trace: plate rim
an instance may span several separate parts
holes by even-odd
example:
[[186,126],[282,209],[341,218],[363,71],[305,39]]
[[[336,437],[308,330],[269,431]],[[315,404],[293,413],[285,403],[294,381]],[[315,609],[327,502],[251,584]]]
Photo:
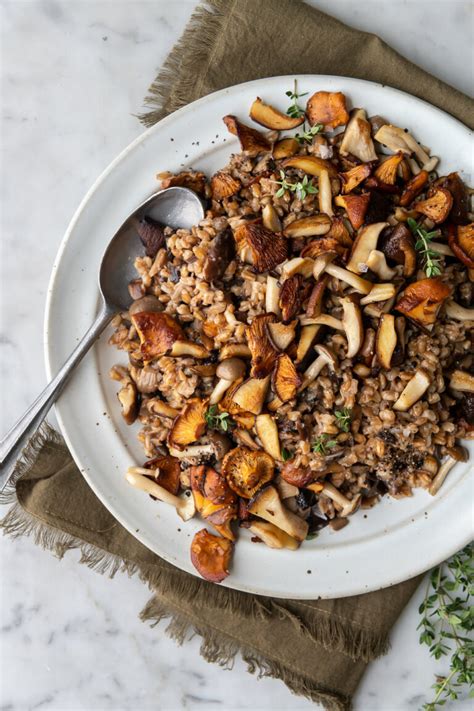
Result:
[[[210,99],[218,98],[242,87],[249,88],[253,85],[260,85],[262,81],[292,81],[296,79],[302,82],[306,79],[314,83],[319,79],[326,81],[342,81],[360,87],[365,85],[400,94],[407,100],[421,104],[430,111],[438,114],[440,118],[454,122],[471,136],[472,132],[466,125],[447,112],[418,97],[389,85],[358,78],[336,75],[314,74],[298,74],[264,77],[226,87],[196,100],[173,112],[142,132],[125,147],[102,171],[82,198],[69,223],[56,254],[48,283],[45,306],[43,332],[43,346],[47,378],[53,377],[51,350],[53,346],[50,340],[52,311],[55,289],[63,257],[69,241],[89,201],[102,184],[121,162],[152,134],[175,119],[177,115],[183,116]],[[392,586],[422,573],[438,564],[442,560],[434,552],[431,558],[425,558],[422,565],[411,565],[411,573],[404,572],[401,576],[394,573],[388,582],[366,586],[362,582],[357,585],[348,581],[345,591],[336,593],[338,598],[359,594]],[[94,493],[119,523],[152,552],[155,552],[141,535],[123,522],[114,512],[114,508],[100,495],[84,470],[74,444],[69,435],[58,403],[55,407],[55,412],[62,435],[77,466]],[[264,584],[256,587],[235,584],[231,576],[226,587],[256,594],[261,594],[277,597],[292,597],[296,599],[312,599],[316,596],[330,598],[335,594],[282,593],[264,589]],[[472,538],[472,533],[467,531],[462,544],[454,543],[443,550],[443,560],[448,549],[448,557],[468,543]],[[161,553],[161,557],[181,570],[174,560]]]

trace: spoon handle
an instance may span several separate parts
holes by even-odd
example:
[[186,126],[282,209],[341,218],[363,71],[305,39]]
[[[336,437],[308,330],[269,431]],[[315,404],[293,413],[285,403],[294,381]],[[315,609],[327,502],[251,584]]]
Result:
[[2,491],[9,480],[14,471],[16,463],[28,441],[43,421],[52,405],[57,400],[73,370],[90,348],[109,322],[114,314],[114,310],[103,301],[97,318],[57,374],[50,382],[29,408],[11,429],[0,443],[0,491]]

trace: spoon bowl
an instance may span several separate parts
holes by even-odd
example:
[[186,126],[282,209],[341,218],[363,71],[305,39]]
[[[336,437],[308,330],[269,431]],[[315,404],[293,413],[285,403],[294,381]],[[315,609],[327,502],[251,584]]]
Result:
[[132,300],[128,290],[128,283],[137,276],[134,264],[136,258],[143,255],[143,246],[138,237],[136,226],[137,222],[141,221],[146,217],[151,218],[162,225],[176,229],[180,228],[189,229],[203,219],[204,215],[203,205],[197,194],[187,188],[175,186],[156,192],[139,205],[136,209],[125,221],[117,231],[104,252],[99,272],[99,289],[105,303],[109,305],[114,311],[127,310]]
[[57,374],[0,443],[0,492],[4,488],[14,471],[17,460],[28,440],[44,419],[53,403],[57,400],[73,370],[82,359],[117,311],[128,310],[132,300],[128,287],[129,282],[137,276],[134,267],[135,259],[143,254],[143,248],[136,229],[137,223],[147,217],[152,219],[164,226],[189,229],[204,218],[204,210],[202,202],[194,192],[186,188],[175,186],[156,192],[138,206],[117,231],[104,252],[99,271],[99,289],[101,297],[99,312],[95,321]]

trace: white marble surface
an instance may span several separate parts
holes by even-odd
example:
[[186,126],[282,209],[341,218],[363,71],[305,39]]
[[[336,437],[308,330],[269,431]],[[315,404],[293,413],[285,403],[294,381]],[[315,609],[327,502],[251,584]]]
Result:
[[[24,409],[45,382],[42,349],[42,319],[49,272],[62,235],[82,195],[110,160],[143,129],[133,115],[139,108],[149,82],[183,28],[195,4],[194,0],[1,0],[0,7],[1,175],[0,324],[1,433]],[[112,582],[77,564],[77,554],[71,553],[60,563],[26,539],[13,540],[0,539],[0,711],[24,711],[42,708],[51,711],[139,711],[147,709],[308,709],[315,706],[290,694],[280,682],[250,677],[239,660],[230,674],[200,659],[197,638],[180,648],[166,637],[162,627],[151,629],[139,622],[136,615],[149,595],[140,582],[120,575]],[[361,28],[378,33],[404,54],[463,91],[472,91],[472,3],[462,0],[316,0],[312,3]],[[402,711],[420,708],[430,690],[434,673],[443,671],[443,663],[434,663],[416,641],[418,593],[393,630],[391,653],[370,666],[355,700],[356,711]]]

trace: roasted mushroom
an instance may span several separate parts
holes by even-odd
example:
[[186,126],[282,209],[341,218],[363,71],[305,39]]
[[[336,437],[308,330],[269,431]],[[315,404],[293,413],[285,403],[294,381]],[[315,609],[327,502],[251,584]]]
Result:
[[261,521],[255,520],[251,522],[248,530],[269,547],[275,549],[280,549],[284,548],[292,550],[297,550],[300,542],[273,524],[267,521]]
[[296,465],[292,459],[291,461],[286,462],[281,471],[281,477],[289,484],[299,488],[307,487],[315,478],[315,473],[311,470],[309,466],[303,466],[300,464]]
[[209,401],[211,405],[216,404],[221,400],[224,394],[235,381],[244,376],[246,369],[246,364],[240,359],[234,357],[221,361],[216,368],[216,374],[219,379],[214,388],[211,394]]
[[262,153],[270,152],[272,147],[271,144],[263,134],[257,130],[252,128],[241,122],[233,115],[226,115],[223,120],[229,132],[239,138],[242,150],[252,156]]
[[358,194],[338,195],[334,201],[337,206],[345,209],[349,220],[354,229],[359,229],[364,222],[371,197],[369,192]]
[[332,370],[334,370],[338,362],[337,358],[333,351],[328,347],[321,344],[315,346],[318,356],[303,374],[302,382],[298,390],[298,393],[302,391],[315,380],[327,364]]
[[287,323],[293,320],[300,311],[303,303],[308,294],[310,286],[308,282],[305,284],[302,274],[295,274],[284,281],[280,291],[279,308],[280,306],[283,321]]
[[251,325],[246,327],[246,335],[248,344],[252,357],[251,376],[255,378],[263,378],[269,375],[272,371],[278,355],[278,351],[270,338],[267,326],[277,320],[273,313],[269,313],[259,315],[254,317]]
[[267,323],[267,330],[270,338],[276,349],[280,351],[285,351],[290,344],[294,340],[295,334],[295,330],[297,323],[297,319],[289,323]]
[[306,112],[310,125],[322,124],[325,129],[332,130],[338,127],[346,124],[349,120],[349,115],[346,108],[346,99],[344,94],[340,92],[317,91],[308,100],[306,108]]
[[291,130],[301,125],[304,120],[304,115],[297,118],[293,118],[288,115],[283,113],[272,106],[265,103],[257,96],[250,109],[250,119],[269,129],[281,131]]
[[450,229],[449,231],[448,242],[451,249],[457,258],[470,269],[474,269],[474,224],[472,221],[470,224],[464,225],[458,225],[456,229]]
[[285,138],[276,142],[273,148],[273,156],[275,160],[285,159],[294,155],[299,151],[299,144],[296,139],[291,137],[292,138]]
[[283,232],[285,236],[294,238],[299,237],[317,236],[326,234],[330,230],[331,224],[331,220],[329,216],[325,214],[320,213],[318,214],[298,219],[286,226]]
[[293,168],[298,169],[310,175],[319,177],[322,171],[326,171],[331,179],[337,179],[338,175],[336,167],[328,160],[322,159],[315,156],[305,155],[297,155],[284,160],[282,164],[284,168]]
[[193,517],[195,513],[195,506],[193,497],[185,494],[181,497],[176,496],[150,478],[150,470],[145,468],[132,467],[127,471],[126,479],[130,485],[143,491],[155,498],[174,507],[182,520],[186,521]]
[[234,546],[233,542],[226,538],[219,537],[209,533],[205,528],[195,534],[191,546],[191,561],[193,565],[202,577],[210,582],[219,583],[223,581],[229,574],[229,568]]
[[235,540],[235,536],[231,528],[231,522],[237,518],[238,503],[236,494],[230,489],[225,478],[211,467],[202,465],[191,467],[190,472],[191,489],[194,497],[196,509],[201,516],[216,529],[218,533],[230,540]]
[[137,330],[141,344],[141,352],[144,358],[149,360],[163,356],[169,351],[177,340],[185,340],[184,332],[181,327],[169,314],[158,312],[139,312],[132,315],[132,322]]
[[345,331],[348,345],[346,356],[348,358],[353,358],[358,352],[362,345],[364,338],[364,331],[361,312],[359,307],[356,302],[349,298],[345,298],[340,301],[343,309],[342,325]]
[[398,168],[404,157],[403,152],[399,151],[381,163],[376,169],[373,175],[382,183],[390,185],[395,185],[397,177]]
[[279,305],[280,288],[279,286],[278,279],[270,275],[267,276],[265,299],[265,309],[267,313],[272,313],[276,315],[276,316],[280,316],[281,312]]
[[409,206],[413,201],[423,190],[429,179],[429,175],[426,170],[422,170],[407,183],[400,197],[399,204],[403,207]]
[[146,295],[139,298],[133,302],[129,308],[129,317],[133,316],[138,313],[145,312],[151,313],[152,312],[160,312],[164,310],[164,305],[159,300],[156,296],[150,295]]
[[262,378],[250,378],[238,386],[232,397],[233,402],[239,406],[244,411],[257,415],[261,412],[268,389],[270,380],[270,376]]
[[383,313],[380,318],[376,338],[376,351],[379,364],[385,369],[389,369],[391,366],[391,360],[397,344],[397,335],[395,327],[395,317],[391,314]]
[[351,117],[345,130],[342,142],[340,146],[340,152],[342,156],[352,155],[364,162],[373,161],[378,159],[377,155],[375,151],[371,135],[371,126],[367,119],[366,112],[362,109],[355,109],[351,113]]
[[164,189],[171,187],[178,186],[185,187],[203,196],[205,192],[207,180],[203,172],[189,170],[187,171],[183,171],[177,174],[169,174],[161,179],[161,187]]
[[274,392],[282,402],[286,402],[296,397],[297,390],[301,383],[301,379],[291,358],[286,354],[282,354],[277,359],[272,377],[272,384]]
[[371,252],[377,249],[377,243],[380,235],[383,229],[389,225],[385,222],[380,222],[366,226],[359,231],[356,239],[353,244],[350,258],[347,264],[347,269],[357,274],[364,273],[367,269],[367,260]]
[[248,505],[249,512],[258,517],[270,522],[297,540],[302,541],[306,538],[308,531],[308,523],[301,518],[284,507],[274,486],[268,486],[259,490],[251,499]]
[[203,267],[203,274],[205,279],[212,282],[221,279],[230,263],[235,258],[235,242],[231,230],[227,228],[216,235],[210,244],[207,252]]
[[186,403],[182,411],[175,420],[168,435],[168,445],[179,450],[196,441],[203,435],[206,427],[206,421],[205,417],[208,407],[208,401],[195,398],[191,398]]
[[415,322],[427,328],[432,328],[438,313],[446,298],[450,296],[451,292],[451,288],[440,279],[436,278],[427,278],[413,283],[406,287],[402,297],[396,305],[395,309]]
[[349,170],[340,174],[343,183],[342,192],[345,193],[350,193],[362,182],[369,177],[372,171],[373,163],[363,163],[355,166]]
[[137,231],[140,239],[145,249],[145,255],[153,259],[161,248],[165,245],[166,240],[164,226],[149,216],[145,216],[142,220],[136,222],[135,225]]
[[373,286],[372,282],[364,279],[354,273],[331,263],[325,267],[325,272],[338,279],[350,285],[357,291],[363,294],[369,294]]
[[451,222],[456,225],[466,225],[469,221],[469,205],[468,194],[464,183],[457,172],[452,172],[448,176],[442,177],[435,182],[436,186],[445,188],[449,191],[453,198],[453,205],[449,217]]
[[324,295],[329,281],[329,275],[325,275],[317,281],[312,290],[306,306],[306,316],[309,318],[315,318],[321,314]]
[[230,175],[230,174],[223,171],[218,171],[211,177],[211,194],[213,199],[218,201],[235,195],[241,187],[241,182]]
[[265,228],[273,232],[277,233],[282,231],[282,225],[280,219],[276,210],[273,205],[269,203],[262,208],[262,222]]
[[180,486],[180,475],[181,471],[179,459],[172,456],[162,456],[146,461],[143,466],[145,469],[150,470],[149,477],[158,484],[174,495],[178,494]]
[[134,423],[138,415],[140,404],[140,400],[135,383],[131,379],[124,383],[117,395],[122,408],[122,416],[128,426]]
[[423,166],[431,161],[427,153],[408,131],[389,124],[383,124],[375,134],[375,139],[382,144],[395,152],[401,152],[407,155],[414,153]]
[[286,239],[279,234],[274,233],[267,229],[261,224],[253,222],[249,222],[241,225],[235,229],[234,236],[237,247],[237,252],[242,261],[246,261],[253,265],[255,269],[258,273],[269,271],[273,269],[286,259],[288,250],[288,244]]
[[278,428],[274,419],[270,414],[261,414],[256,417],[256,422],[255,427],[257,435],[264,450],[275,460],[281,460],[281,455]]
[[413,377],[409,381],[393,406],[394,410],[405,412],[421,398],[428,388],[431,382],[428,373],[424,370],[420,368],[415,373]]
[[273,478],[274,470],[274,462],[272,457],[267,453],[260,450],[255,451],[242,446],[239,446],[227,453],[222,463],[222,473],[225,477],[231,489],[239,496],[245,499],[250,499],[263,486]]
[[449,214],[453,204],[453,199],[451,194],[446,188],[437,188],[429,191],[426,199],[418,202],[414,203],[413,207],[417,212],[421,213],[430,219],[436,224],[440,224],[446,220]]
[[394,227],[383,232],[380,238],[380,248],[387,258],[397,264],[403,264],[403,273],[405,277],[409,277],[413,275],[415,271],[417,262],[414,241],[412,234],[408,227],[404,223],[399,223]]

